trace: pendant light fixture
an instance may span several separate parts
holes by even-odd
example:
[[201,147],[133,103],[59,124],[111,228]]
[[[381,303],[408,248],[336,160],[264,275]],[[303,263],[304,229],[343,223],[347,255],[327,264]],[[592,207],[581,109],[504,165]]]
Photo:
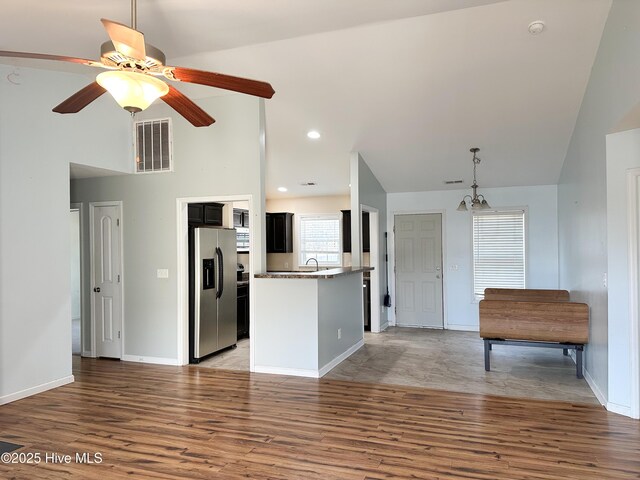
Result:
[[478,195],[477,193],[476,168],[481,161],[477,154],[480,149],[476,147],[469,149],[473,154],[473,183],[471,187],[473,191],[473,195],[465,195],[457,208],[457,211],[467,211],[467,197],[469,200],[470,206],[472,210],[482,210],[491,208],[483,195]]

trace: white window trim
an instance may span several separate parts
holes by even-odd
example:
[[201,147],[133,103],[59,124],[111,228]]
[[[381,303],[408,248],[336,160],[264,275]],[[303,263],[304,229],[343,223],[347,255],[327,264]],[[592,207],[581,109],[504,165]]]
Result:
[[339,259],[337,264],[319,264],[320,268],[326,267],[333,268],[342,266],[342,259],[343,255],[342,246],[342,230],[341,226],[342,222],[342,215],[339,213],[323,213],[317,214],[308,213],[304,214],[299,214],[295,215],[296,219],[296,232],[298,232],[295,241],[295,248],[296,262],[299,267],[307,267],[311,266],[315,267],[315,263],[312,263],[306,266],[302,261],[302,254],[301,243],[302,231],[301,224],[303,219],[308,218],[315,218],[334,219],[338,221],[338,249]]
[[529,262],[529,211],[528,206],[514,206],[512,207],[502,207],[476,212],[471,212],[469,225],[470,233],[471,274],[470,291],[472,303],[478,303],[484,296],[475,295],[474,247],[473,238],[473,215],[489,215],[498,213],[517,212],[522,212],[524,216],[524,285],[526,289],[529,284],[529,270],[528,266]]
[[[134,174],[138,174],[142,175],[149,174],[157,174],[174,172],[173,135],[172,121],[171,117],[166,117],[162,118],[158,118],[134,120],[132,123],[133,166]],[[156,122],[159,121],[168,121],[169,149],[169,169],[164,170],[146,171],[138,171],[136,162],[137,146],[137,126],[139,123]]]

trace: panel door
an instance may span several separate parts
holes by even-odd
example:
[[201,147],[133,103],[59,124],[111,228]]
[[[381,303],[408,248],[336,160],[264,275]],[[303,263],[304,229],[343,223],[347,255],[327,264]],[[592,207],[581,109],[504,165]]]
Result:
[[442,277],[442,214],[419,214],[414,215],[395,215],[396,323],[400,326],[411,326],[443,328]]
[[121,249],[119,229],[120,225],[120,207],[116,205],[93,207],[93,283],[92,290],[96,332],[96,355],[100,357],[121,358],[122,352],[122,290],[120,264]]

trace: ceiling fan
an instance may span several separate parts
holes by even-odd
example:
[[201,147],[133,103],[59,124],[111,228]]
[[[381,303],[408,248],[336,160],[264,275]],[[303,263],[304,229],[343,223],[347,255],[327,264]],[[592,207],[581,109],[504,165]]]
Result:
[[275,92],[269,83],[222,74],[181,67],[166,66],[165,54],[157,48],[145,42],[143,33],[136,30],[137,16],[136,0],[131,0],[131,27],[106,19],[100,19],[110,39],[101,45],[101,57],[99,61],[63,56],[24,52],[0,51],[0,57],[10,57],[62,61],[103,68],[108,70],[97,75],[96,80],[71,96],[55,107],[53,111],[61,114],[76,113],[108,91],[123,108],[133,114],[142,111],[159,97],[192,124],[197,127],[208,126],[216,121],[192,101],[172,86],[158,77],[164,77],[168,80],[199,84],[238,92],[265,98],[271,98]]

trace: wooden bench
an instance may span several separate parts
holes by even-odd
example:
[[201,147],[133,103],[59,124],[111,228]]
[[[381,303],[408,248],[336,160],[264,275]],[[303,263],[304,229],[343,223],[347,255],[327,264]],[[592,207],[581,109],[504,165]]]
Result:
[[490,372],[490,352],[493,344],[561,348],[566,356],[570,348],[576,351],[576,373],[578,378],[582,378],[582,356],[584,345],[588,343],[588,333],[589,311],[588,305],[569,301],[569,294],[566,290],[498,289],[485,289],[485,298],[479,304],[480,334],[484,341],[485,370]]

